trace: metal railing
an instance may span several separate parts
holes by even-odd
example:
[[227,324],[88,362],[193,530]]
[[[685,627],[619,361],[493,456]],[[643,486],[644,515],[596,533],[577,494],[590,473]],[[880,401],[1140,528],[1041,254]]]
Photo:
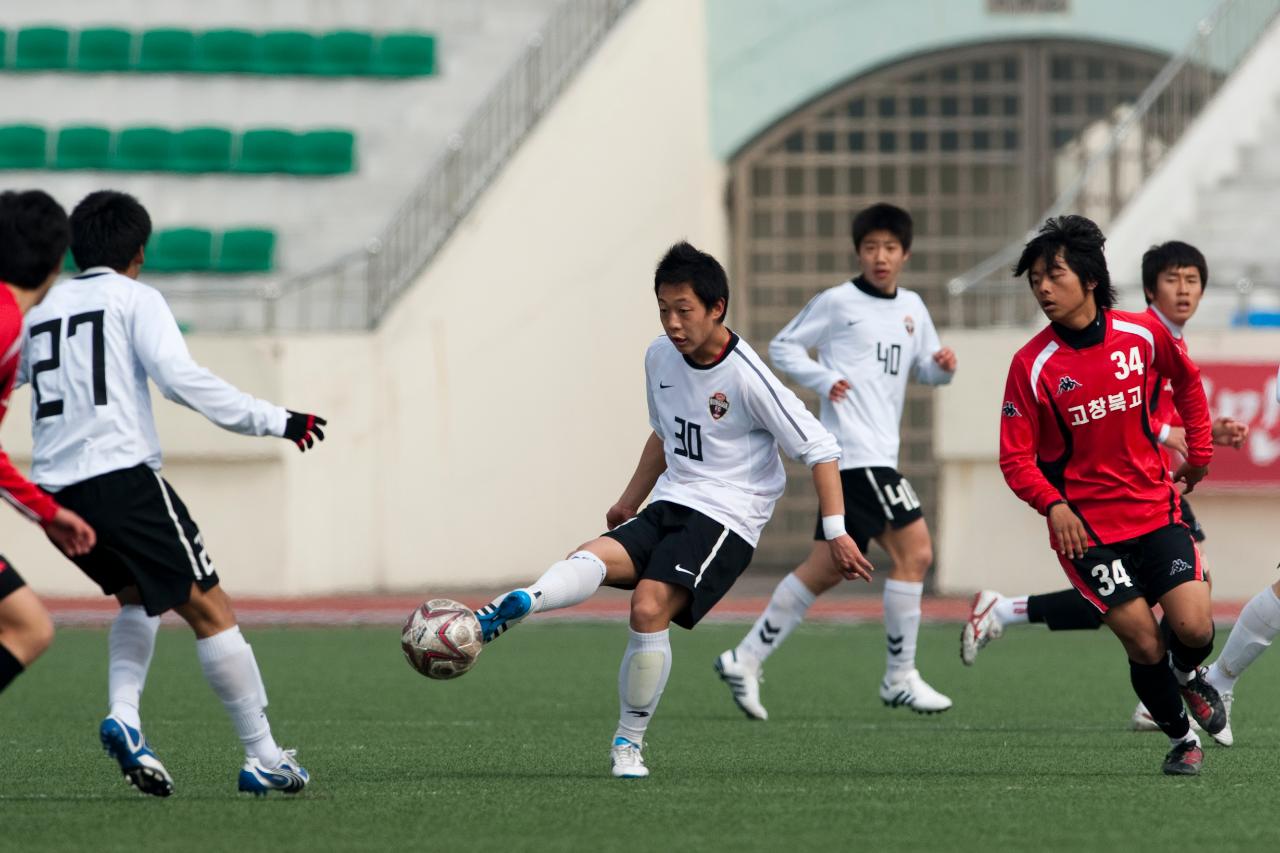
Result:
[[[418,185],[408,195],[382,231],[348,253],[312,270],[264,283],[255,296],[262,303],[220,320],[210,314],[200,328],[220,325],[242,331],[366,330],[374,327],[415,278],[428,265],[528,133],[621,16],[636,0],[567,0],[554,13],[463,126]],[[193,294],[195,310],[205,315],[203,294]]]
[[[1026,233],[948,283],[952,317],[987,317],[986,326],[1024,322],[1023,287],[1011,279],[1011,267],[1046,218],[1067,213],[1085,213],[1105,227],[1157,168],[1188,127],[1228,77],[1239,66],[1280,12],[1280,0],[1221,0],[1199,24],[1188,46],[1161,69],[1132,106],[1117,111],[1104,142],[1090,146],[1088,130],[1072,150],[1066,150],[1060,165],[1070,168],[1069,158],[1074,154],[1079,169]],[[981,303],[982,311],[966,311],[962,301]]]

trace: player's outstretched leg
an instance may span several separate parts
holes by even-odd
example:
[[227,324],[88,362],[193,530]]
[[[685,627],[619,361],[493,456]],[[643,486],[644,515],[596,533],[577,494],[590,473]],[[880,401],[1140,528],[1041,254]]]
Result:
[[228,598],[219,585],[203,592],[193,587],[191,600],[175,609],[191,625],[197,636],[196,651],[207,682],[221,701],[245,749],[245,761],[238,775],[238,790],[260,796],[274,790],[290,794],[299,793],[309,783],[309,773],[297,762],[295,749],[281,749],[273,738],[265,710],[268,700],[252,648],[244,639],[237,624]]
[[605,580],[606,568],[604,561],[591,551],[580,549],[566,559],[553,564],[537,581],[527,587],[513,590],[498,596],[491,602],[475,611],[482,628],[484,643],[490,642],[533,613],[569,607],[580,603],[590,597]]
[[[767,720],[768,714],[760,699],[760,684],[763,680],[762,666],[765,660],[779,647],[802,620],[818,594],[831,587],[828,583],[816,591],[807,586],[802,576],[808,569],[810,574],[823,561],[830,566],[829,547],[824,543],[816,543],[813,554],[800,568],[784,577],[775,590],[767,607],[735,649],[724,651],[713,666],[723,682],[728,686],[735,704],[751,719]],[[829,575],[836,572],[831,565]]]
[[976,595],[967,621],[962,629],[961,646],[961,659],[967,665],[972,665],[977,655],[991,640],[1000,638],[1007,626],[1022,624],[1045,624],[1051,631],[1070,630],[1096,630],[1103,624],[1098,610],[1072,587],[1052,593],[1010,597],[993,590],[984,590]]
[[104,749],[118,764],[125,779],[142,793],[162,797],[170,796],[174,789],[172,778],[143,735],[140,717],[140,702],[153,652],[160,619],[149,615],[138,602],[135,588],[119,594],[122,606],[109,632],[108,698],[109,712],[99,725],[99,737]]
[[1209,668],[1205,680],[1220,693],[1227,718],[1226,725],[1214,738],[1220,744],[1230,746],[1233,742],[1230,718],[1235,683],[1247,668],[1269,647],[1280,632],[1280,582],[1265,588],[1252,598],[1242,610],[1219,657]]

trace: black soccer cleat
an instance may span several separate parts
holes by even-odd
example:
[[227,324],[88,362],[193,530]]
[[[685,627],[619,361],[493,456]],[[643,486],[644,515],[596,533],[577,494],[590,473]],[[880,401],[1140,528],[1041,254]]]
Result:
[[1193,677],[1184,685],[1180,687],[1187,709],[1197,724],[1212,736],[1223,731],[1227,723],[1227,712],[1220,693],[1206,680],[1207,668],[1198,667]]
[[1196,741],[1190,740],[1179,743],[1166,756],[1162,767],[1163,773],[1167,775],[1199,775],[1203,759],[1203,752],[1200,745]]

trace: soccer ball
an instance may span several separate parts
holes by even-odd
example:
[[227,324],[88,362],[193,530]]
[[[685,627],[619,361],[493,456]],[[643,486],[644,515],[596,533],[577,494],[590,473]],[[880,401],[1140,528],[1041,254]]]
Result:
[[457,601],[441,598],[427,601],[412,612],[407,619],[402,630],[401,646],[406,659],[413,668],[426,677],[441,680],[455,678],[467,672],[474,664],[483,647],[481,626],[473,611]]

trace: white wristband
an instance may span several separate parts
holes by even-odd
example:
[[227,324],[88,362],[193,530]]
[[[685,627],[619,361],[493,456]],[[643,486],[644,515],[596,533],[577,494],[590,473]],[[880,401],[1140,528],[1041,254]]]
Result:
[[1166,423],[1161,429],[1157,437],[1158,442],[1162,444],[1166,442],[1171,432],[1171,424]]
[[822,526],[824,538],[829,541],[837,538],[846,534],[845,520],[843,515],[822,516]]

